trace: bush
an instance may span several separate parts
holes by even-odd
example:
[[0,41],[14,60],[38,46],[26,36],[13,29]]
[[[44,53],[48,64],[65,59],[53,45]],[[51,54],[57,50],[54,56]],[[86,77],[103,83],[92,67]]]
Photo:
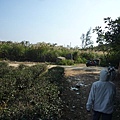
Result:
[[11,69],[7,74],[6,72],[2,78],[0,78],[0,120],[10,120],[14,119],[21,120],[33,120],[38,119],[49,120],[58,119],[61,113],[60,107],[61,105],[61,100],[59,97],[60,89],[57,83],[58,81],[60,84],[64,76],[64,70],[61,68],[53,68],[47,71],[47,66],[42,64],[39,65],[37,65],[30,67],[26,67],[22,66],[17,68],[14,68],[7,66],[6,69]]
[[10,72],[10,67],[8,67],[8,63],[6,62],[0,62],[0,78],[4,77],[5,74]]
[[61,85],[62,81],[64,77],[64,68],[60,67],[54,67],[50,69],[49,69],[46,75],[48,79],[51,83],[55,83],[56,84]]
[[90,59],[94,59],[94,54],[92,53],[82,52],[80,55],[81,58],[84,58],[88,60]]
[[75,62],[76,63],[86,63],[86,59],[84,58],[78,57]]
[[62,60],[56,63],[59,65],[74,65],[74,61],[72,60],[67,60],[69,59],[65,60]]

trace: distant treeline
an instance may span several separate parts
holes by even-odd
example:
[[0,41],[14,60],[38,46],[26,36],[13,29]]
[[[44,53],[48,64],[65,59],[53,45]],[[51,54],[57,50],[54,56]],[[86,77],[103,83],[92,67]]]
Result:
[[73,63],[84,63],[87,61],[85,60],[91,59],[103,57],[103,56],[95,52],[94,53],[92,49],[86,50],[81,50],[77,48],[72,48],[68,47],[58,46],[56,44],[44,43],[45,42],[34,44],[30,44],[29,41],[23,41],[19,43],[8,41],[10,42],[7,42],[3,41],[5,42],[0,42],[0,59],[2,59],[14,61],[23,61],[40,62],[50,62],[55,63],[57,62],[57,58],[60,57],[60,56],[66,58],[63,60],[64,62],[70,60],[68,61],[73,61]]

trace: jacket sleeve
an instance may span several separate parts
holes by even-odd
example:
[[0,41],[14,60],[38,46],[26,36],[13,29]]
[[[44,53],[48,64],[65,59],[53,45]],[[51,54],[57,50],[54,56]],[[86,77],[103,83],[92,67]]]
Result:
[[93,84],[90,91],[87,103],[86,104],[86,108],[89,112],[90,111],[93,105],[95,97],[95,88],[94,84]]

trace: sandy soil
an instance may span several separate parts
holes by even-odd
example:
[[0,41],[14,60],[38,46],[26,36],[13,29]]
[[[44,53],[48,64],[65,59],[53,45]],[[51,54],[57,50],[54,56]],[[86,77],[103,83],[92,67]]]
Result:
[[9,66],[17,67],[21,64],[23,64],[29,66],[36,65],[38,63],[30,62],[8,62],[9,64]]

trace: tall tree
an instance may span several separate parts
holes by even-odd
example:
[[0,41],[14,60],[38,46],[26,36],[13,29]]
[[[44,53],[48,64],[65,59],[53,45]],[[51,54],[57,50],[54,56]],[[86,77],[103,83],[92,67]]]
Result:
[[[107,51],[109,51],[109,55],[110,53],[113,57],[112,56],[112,61],[115,61],[113,62],[119,64],[119,68],[120,66],[120,17],[118,17],[118,18],[114,20],[109,17],[105,18],[104,17],[104,21],[106,25],[104,29],[101,28],[103,27],[97,26],[94,30],[94,32],[96,32],[98,36],[97,39],[97,43],[99,43],[99,45],[104,45],[108,46]],[[118,69],[119,71],[120,69],[120,68]],[[120,71],[119,72],[120,74]]]
[[91,27],[87,32],[86,34],[82,34],[80,38],[81,40],[82,45],[82,49],[84,49],[92,46],[93,45],[93,41],[91,39],[91,34],[90,36],[91,32]]

